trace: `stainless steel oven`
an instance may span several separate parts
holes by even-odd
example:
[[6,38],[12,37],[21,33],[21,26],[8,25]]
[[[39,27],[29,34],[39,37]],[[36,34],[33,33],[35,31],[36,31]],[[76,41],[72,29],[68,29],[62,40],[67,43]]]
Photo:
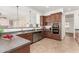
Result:
[[60,32],[60,26],[59,22],[54,22],[56,23],[53,23],[51,30],[53,34],[59,34]]

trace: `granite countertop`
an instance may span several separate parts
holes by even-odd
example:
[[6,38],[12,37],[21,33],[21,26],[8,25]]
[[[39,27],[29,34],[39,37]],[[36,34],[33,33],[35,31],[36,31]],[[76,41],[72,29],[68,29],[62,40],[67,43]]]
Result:
[[34,33],[42,31],[42,29],[37,29],[39,30],[28,30],[16,31],[11,31],[0,33],[1,35],[6,34],[11,34],[16,35],[28,33]]
[[0,53],[10,51],[12,49],[14,49],[18,47],[26,44],[27,45],[31,43],[31,41],[25,39],[18,36],[14,36],[14,38],[13,39],[8,41],[9,40],[0,39]]
[[17,32],[22,33],[27,32],[25,33],[32,32],[37,32],[42,30],[42,28],[22,28],[24,29],[18,28],[14,28],[16,29],[4,29],[4,32],[0,34],[12,33],[16,33]]
[[12,28],[10,29],[4,29],[4,32],[12,32],[16,31],[14,32],[19,31],[25,31],[37,29],[35,30],[43,29],[41,28]]

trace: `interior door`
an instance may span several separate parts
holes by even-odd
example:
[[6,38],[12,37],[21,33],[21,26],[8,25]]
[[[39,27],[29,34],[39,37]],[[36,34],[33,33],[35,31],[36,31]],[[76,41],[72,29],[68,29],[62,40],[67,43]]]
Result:
[[66,36],[71,37],[71,35],[74,39],[74,33],[75,35],[74,30],[75,32],[74,25],[74,14],[68,14],[66,15],[65,16],[65,23],[66,21],[65,28]]

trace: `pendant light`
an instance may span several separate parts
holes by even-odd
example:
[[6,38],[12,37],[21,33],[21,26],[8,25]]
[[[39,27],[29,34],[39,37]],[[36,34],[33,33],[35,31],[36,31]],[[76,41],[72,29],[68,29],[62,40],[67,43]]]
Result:
[[17,10],[16,13],[17,11],[17,19],[16,19],[18,23],[17,26],[18,28],[20,24],[19,23],[19,14],[18,10],[19,6],[16,6]]
[[29,10],[30,20],[30,25],[31,23],[31,10]]
[[18,10],[19,6],[15,6],[17,7],[17,20],[19,20],[19,15],[18,12],[19,14]]
[[33,27],[31,20],[31,15],[32,17],[31,12],[31,10],[29,10],[30,20],[30,27]]

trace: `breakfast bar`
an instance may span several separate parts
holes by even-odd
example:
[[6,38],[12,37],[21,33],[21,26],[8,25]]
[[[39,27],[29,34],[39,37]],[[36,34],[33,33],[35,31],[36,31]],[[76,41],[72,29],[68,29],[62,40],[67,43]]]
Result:
[[[40,28],[39,29],[34,29],[34,28],[26,28],[26,29],[4,29],[4,32],[0,33],[1,36],[0,36],[0,53],[30,53],[30,44],[33,43],[33,40],[35,42],[38,41],[38,39],[36,39],[34,37],[36,37],[36,35],[37,35],[37,38],[39,35],[37,35],[37,33],[40,33],[41,30]],[[8,37],[8,39],[7,39],[7,36],[11,36],[12,35],[13,36],[12,39]],[[5,37],[2,36],[5,36]],[[28,35],[30,35],[28,36]],[[32,37],[33,36],[33,37]],[[6,37],[6,38],[5,38]],[[33,39],[32,38],[33,38]],[[30,39],[31,39],[31,40]]]
[[29,40],[25,40],[25,39],[17,36],[13,36],[15,37],[11,40],[8,40],[0,39],[0,53],[29,53],[30,51],[30,46],[31,42]]

